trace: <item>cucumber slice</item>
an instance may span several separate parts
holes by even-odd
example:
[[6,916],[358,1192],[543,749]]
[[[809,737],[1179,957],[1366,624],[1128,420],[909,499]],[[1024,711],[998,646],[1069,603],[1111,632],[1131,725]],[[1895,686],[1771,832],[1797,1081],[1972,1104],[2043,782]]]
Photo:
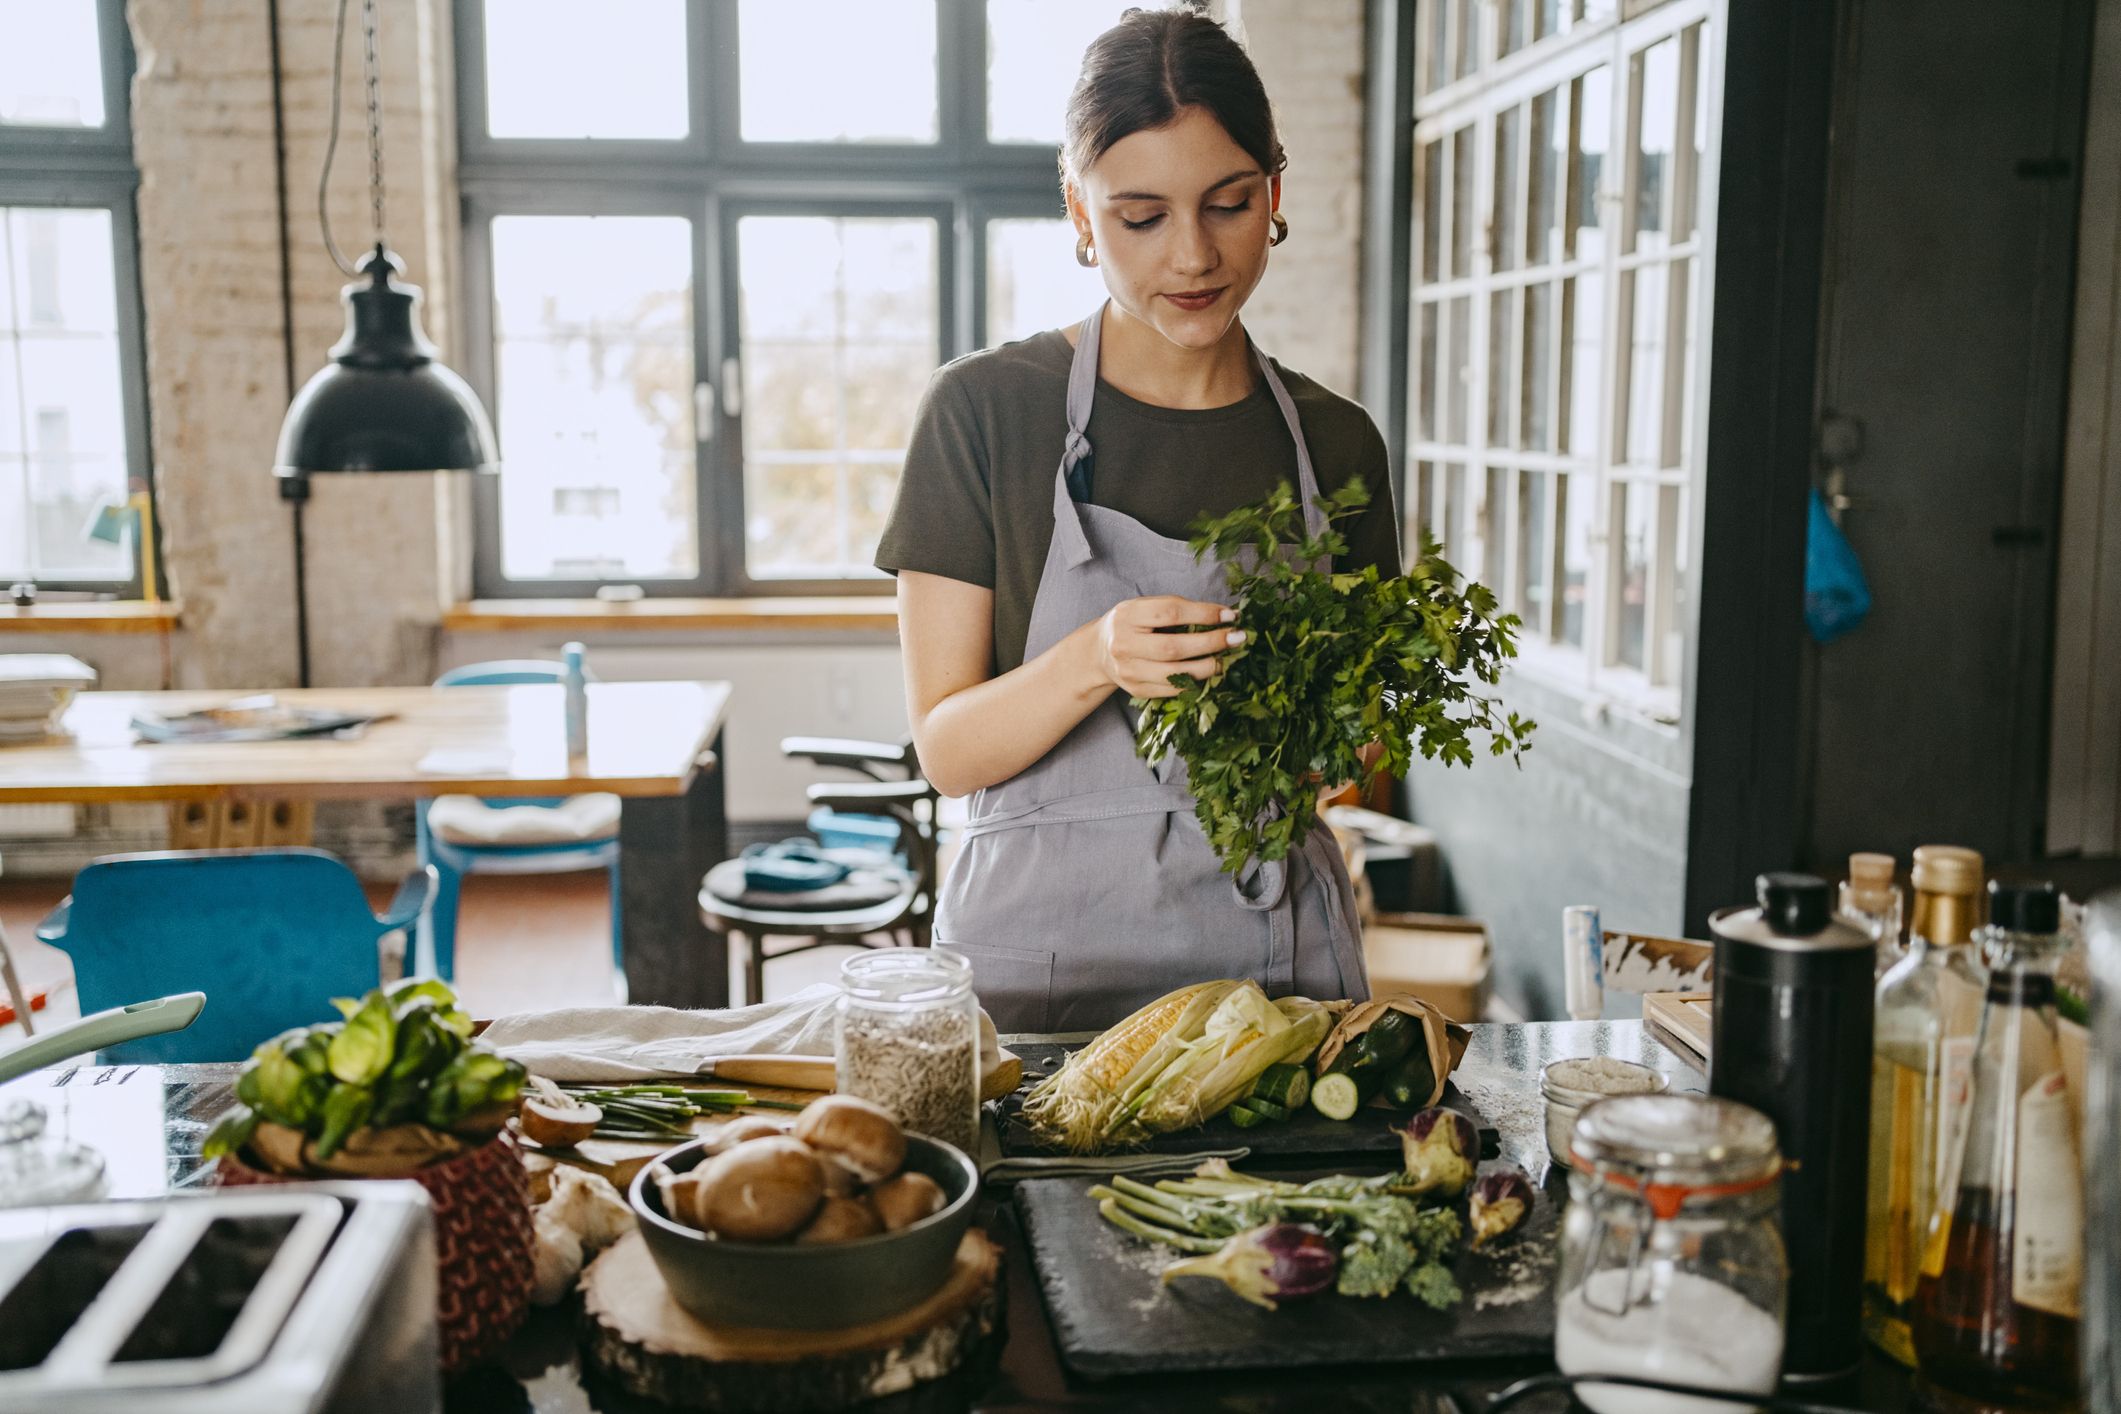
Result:
[[1331,1119],[1342,1121],[1350,1119],[1361,1106],[1363,1098],[1354,1079],[1346,1074],[1334,1073],[1318,1079],[1312,1088],[1310,1098],[1313,1107]]
[[1232,1105],[1227,1112],[1233,1124],[1238,1128],[1245,1129],[1256,1127],[1266,1122],[1266,1118],[1258,1112],[1248,1108],[1242,1103]]
[[1278,1122],[1287,1120],[1291,1113],[1289,1108],[1266,1099],[1255,1096],[1242,1102],[1243,1107],[1269,1121]]
[[1301,1108],[1308,1100],[1311,1084],[1309,1072],[1303,1065],[1281,1063],[1268,1067],[1254,1085],[1250,1098],[1267,1100],[1286,1109]]

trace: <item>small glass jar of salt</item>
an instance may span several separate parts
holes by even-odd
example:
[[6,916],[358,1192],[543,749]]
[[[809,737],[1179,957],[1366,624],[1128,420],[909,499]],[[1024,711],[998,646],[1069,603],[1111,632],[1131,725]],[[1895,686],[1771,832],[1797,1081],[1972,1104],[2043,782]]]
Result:
[[847,959],[841,966],[841,994],[836,1029],[837,1090],[875,1103],[891,1111],[905,1130],[946,1142],[977,1158],[979,1115],[979,1013],[969,964],[958,954],[939,950],[890,948],[866,952]]
[[[1613,1374],[1741,1393],[1773,1394],[1778,1384],[1784,1345],[1787,1268],[1778,1212],[1781,1157],[1773,1124],[1760,1112],[1732,1101],[1687,1094],[1647,1094],[1606,1099],[1584,1110],[1571,1141],[1578,1169],[1569,1176],[1570,1201],[1562,1228],[1555,1359],[1563,1374]],[[1588,1382],[1575,1388],[1576,1398],[1598,1414],[1730,1414],[1729,1402]]]

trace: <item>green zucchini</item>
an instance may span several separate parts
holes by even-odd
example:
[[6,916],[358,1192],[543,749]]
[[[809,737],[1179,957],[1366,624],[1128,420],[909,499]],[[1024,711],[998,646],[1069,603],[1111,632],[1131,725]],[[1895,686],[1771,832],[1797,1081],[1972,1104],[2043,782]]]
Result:
[[1310,1097],[1313,1107],[1330,1119],[1344,1121],[1350,1119],[1365,1102],[1355,1079],[1346,1073],[1333,1071],[1318,1079],[1312,1087]]
[[1423,1046],[1406,1056],[1387,1076],[1382,1091],[1386,1103],[1394,1109],[1412,1110],[1426,1105],[1434,1088],[1434,1074],[1427,1048]]
[[1266,1120],[1276,1122],[1288,1120],[1291,1112],[1289,1108],[1269,1100],[1255,1096],[1240,1103],[1246,1108]]
[[1256,1081],[1248,1098],[1267,1101],[1287,1109],[1301,1108],[1308,1099],[1311,1083],[1309,1070],[1301,1064],[1278,1063],[1267,1068]]
[[1249,1129],[1267,1122],[1265,1116],[1239,1102],[1231,1106],[1227,1112],[1232,1123],[1238,1128]]
[[1343,1048],[1330,1067],[1330,1071],[1358,1076],[1373,1070],[1381,1077],[1402,1061],[1424,1037],[1421,1026],[1415,1019],[1396,1009],[1388,1009],[1373,1022],[1370,1027]]

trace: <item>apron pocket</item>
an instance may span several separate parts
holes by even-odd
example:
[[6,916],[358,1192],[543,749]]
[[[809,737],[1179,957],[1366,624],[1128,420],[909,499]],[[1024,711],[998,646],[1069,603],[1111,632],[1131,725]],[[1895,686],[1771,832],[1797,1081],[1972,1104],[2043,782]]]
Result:
[[1051,952],[962,943],[937,938],[934,947],[962,955],[972,967],[974,993],[1000,1033],[1043,1033],[1048,1032],[1054,956]]

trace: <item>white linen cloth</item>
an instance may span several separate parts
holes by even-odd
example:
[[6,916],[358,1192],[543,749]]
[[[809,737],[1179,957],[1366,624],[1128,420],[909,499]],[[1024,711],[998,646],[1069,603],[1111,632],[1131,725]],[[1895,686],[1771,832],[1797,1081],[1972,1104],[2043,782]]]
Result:
[[[838,985],[818,982],[786,998],[730,1009],[692,1010],[646,1006],[564,1008],[496,1018],[480,1037],[486,1044],[525,1065],[533,1073],[564,1082],[630,1082],[699,1074],[714,1059],[744,1055],[832,1056]],[[999,1045],[992,1023],[981,1013],[981,1072],[999,1063]]]

